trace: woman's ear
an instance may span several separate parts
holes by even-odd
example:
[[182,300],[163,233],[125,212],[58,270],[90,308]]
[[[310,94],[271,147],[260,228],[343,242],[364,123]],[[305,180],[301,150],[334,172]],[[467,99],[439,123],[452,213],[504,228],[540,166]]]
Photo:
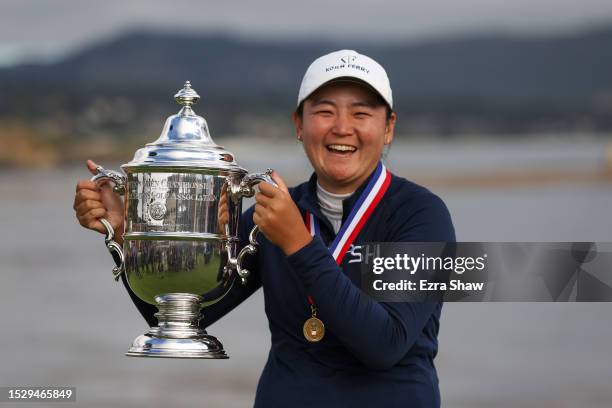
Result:
[[395,112],[391,112],[391,114],[389,118],[386,123],[385,133],[384,138],[384,144],[387,145],[391,144],[392,141],[394,136],[394,130],[397,118],[397,116]]
[[303,127],[303,123],[301,115],[297,112],[293,112],[292,117],[292,121],[293,119],[296,135],[298,140],[302,141]]

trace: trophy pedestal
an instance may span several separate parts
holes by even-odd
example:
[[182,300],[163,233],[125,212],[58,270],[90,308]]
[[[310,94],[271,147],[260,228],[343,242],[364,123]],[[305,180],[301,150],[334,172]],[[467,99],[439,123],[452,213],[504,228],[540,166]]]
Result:
[[198,327],[199,312],[202,298],[194,294],[180,293],[173,293],[155,297],[159,311],[155,315],[158,319],[158,326],[153,328],[147,333],[136,338],[126,355],[134,357],[185,358],[228,359],[227,355],[223,349],[221,342]]

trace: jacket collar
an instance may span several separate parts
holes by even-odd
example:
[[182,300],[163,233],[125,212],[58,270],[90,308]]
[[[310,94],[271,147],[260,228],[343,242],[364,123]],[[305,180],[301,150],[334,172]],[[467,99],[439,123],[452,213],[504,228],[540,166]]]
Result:
[[[317,192],[317,177],[314,171],[306,185],[306,189],[297,202],[298,207],[308,211],[312,214],[331,231],[333,231],[331,224],[321,212],[318,203]],[[343,213],[342,222],[345,222],[353,207],[361,194],[368,184],[375,172],[375,168],[367,178],[351,196],[343,200]]]

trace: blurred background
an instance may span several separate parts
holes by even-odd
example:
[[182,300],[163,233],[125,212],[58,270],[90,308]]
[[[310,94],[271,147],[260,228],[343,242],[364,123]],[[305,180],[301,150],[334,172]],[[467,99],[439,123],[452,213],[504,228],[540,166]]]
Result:
[[[184,0],[154,4],[146,1],[4,0],[0,5],[0,243],[0,386],[76,385],[78,407],[190,406],[237,407],[252,406],[257,382],[268,353],[269,335],[260,291],[209,330],[221,339],[232,359],[225,361],[187,361],[135,359],[122,356],[132,340],[147,327],[124,291],[111,277],[112,262],[100,235],[80,228],[71,209],[76,181],[90,177],[83,162],[89,157],[112,169],[130,160],[135,149],[157,138],[166,117],[179,111],[171,96],[189,79],[203,98],[194,110],[207,119],[215,141],[234,153],[241,165],[252,171],[273,167],[292,185],[307,179],[311,169],[293,133],[290,119],[302,75],[312,59],[339,48],[353,48],[378,60],[389,72],[399,119],[395,140],[385,159],[393,172],[424,185],[442,197],[452,213],[459,241],[612,241],[612,3],[607,0],[468,0],[349,2],[310,1],[293,4],[279,0],[210,2]],[[612,364],[608,346],[612,333],[612,305],[603,303],[577,304],[529,303],[445,304],[442,318],[437,362],[444,407],[611,407]]]

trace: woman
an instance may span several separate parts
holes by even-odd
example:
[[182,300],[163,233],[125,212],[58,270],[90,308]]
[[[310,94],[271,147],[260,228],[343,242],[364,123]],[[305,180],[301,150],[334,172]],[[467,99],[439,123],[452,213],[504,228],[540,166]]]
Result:
[[[440,405],[438,381],[433,359],[436,355],[441,303],[386,303],[373,301],[359,289],[361,245],[368,242],[455,241],[454,231],[448,210],[441,200],[426,189],[389,173],[380,161],[384,147],[392,142],[396,122],[390,85],[384,68],[368,57],[349,50],[342,50],[321,57],[312,63],[303,78],[293,119],[297,135],[315,171],[309,181],[289,190],[278,174],[273,174],[279,188],[261,182],[255,205],[245,212],[241,224],[241,243],[246,245],[247,235],[255,222],[263,233],[258,252],[247,267],[254,273],[246,285],[235,285],[227,296],[207,310],[200,323],[206,327],[227,313],[262,286],[272,341],[269,357],[258,385],[255,406],[309,406],[330,407],[385,406],[435,407]],[[118,231],[122,231],[122,204],[105,191],[98,192],[92,183],[84,181],[78,183],[74,207],[82,226],[104,232],[97,218],[107,215]],[[132,296],[144,317],[153,326],[155,309]],[[90,171],[96,166],[88,161]]]

